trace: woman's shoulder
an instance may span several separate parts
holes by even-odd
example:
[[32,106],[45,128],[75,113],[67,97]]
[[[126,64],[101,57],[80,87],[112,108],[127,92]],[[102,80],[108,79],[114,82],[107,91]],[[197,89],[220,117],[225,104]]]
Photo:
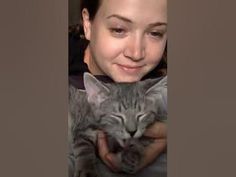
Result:
[[70,75],[69,78],[69,85],[70,85],[78,89],[84,89],[83,76],[83,74],[79,74],[77,75]]
[[[69,85],[71,85],[76,88],[79,89],[83,89],[81,90],[85,89],[83,80],[83,76],[85,71],[83,72],[82,72],[76,75],[70,75],[69,78]],[[112,83],[113,81],[112,79],[107,76],[101,75],[94,75],[97,79],[105,83]],[[86,72],[88,72],[87,70]]]

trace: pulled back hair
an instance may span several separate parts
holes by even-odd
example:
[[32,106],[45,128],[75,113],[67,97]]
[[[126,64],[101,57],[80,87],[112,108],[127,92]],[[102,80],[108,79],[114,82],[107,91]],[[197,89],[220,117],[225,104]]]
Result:
[[98,10],[102,0],[80,0],[80,17],[82,22],[82,15],[81,17],[82,11],[85,7],[87,9],[89,13],[89,17],[91,21],[93,21]]
[[79,14],[79,22],[77,24],[73,24],[69,25],[69,34],[76,37],[85,39],[84,35],[83,22],[82,13],[83,9],[87,9],[89,14],[89,20],[92,21],[93,21],[101,4],[102,0],[79,0],[79,9],[78,9],[80,13]]

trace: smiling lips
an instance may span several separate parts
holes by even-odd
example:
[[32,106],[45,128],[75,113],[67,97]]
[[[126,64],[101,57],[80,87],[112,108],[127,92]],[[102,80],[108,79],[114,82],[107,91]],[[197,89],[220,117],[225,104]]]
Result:
[[124,71],[133,74],[131,73],[136,73],[140,71],[140,69],[144,66],[131,66],[119,64],[117,64],[118,67]]

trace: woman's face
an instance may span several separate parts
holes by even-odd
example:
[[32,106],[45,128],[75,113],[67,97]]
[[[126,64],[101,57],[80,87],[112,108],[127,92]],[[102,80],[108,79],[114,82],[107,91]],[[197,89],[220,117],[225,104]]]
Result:
[[93,21],[90,21],[86,10],[83,11],[83,15],[85,35],[88,40],[90,40],[89,48],[91,57],[90,60],[89,67],[92,73],[96,75],[107,75],[117,82],[132,82],[140,80],[144,76],[157,66],[161,59],[165,48],[167,37],[167,0],[103,0]]

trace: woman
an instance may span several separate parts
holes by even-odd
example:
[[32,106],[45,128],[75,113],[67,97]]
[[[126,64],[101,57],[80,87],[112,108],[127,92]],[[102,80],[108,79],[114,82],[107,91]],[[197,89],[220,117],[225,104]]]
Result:
[[[81,11],[83,26],[84,36],[88,42],[85,44],[80,40],[80,46],[81,54],[70,52],[70,60],[80,60],[79,64],[81,68],[77,72],[70,70],[71,75],[76,73],[76,76],[70,76],[70,82],[79,88],[83,87],[81,78],[83,71],[88,71],[101,80],[120,82],[134,82],[146,78],[158,76],[160,67],[163,66],[163,57],[166,51],[167,31],[167,0],[93,0],[81,0]],[[140,167],[140,170],[148,165],[158,158],[161,153],[166,150],[166,139],[167,129],[165,123],[156,123],[146,131],[146,135],[155,138],[155,142],[146,148],[144,160]],[[98,137],[99,154],[104,163],[114,171],[118,171],[116,164],[116,158],[115,154],[110,153],[107,147],[105,135],[101,132]],[[81,58],[77,58],[79,54]]]

